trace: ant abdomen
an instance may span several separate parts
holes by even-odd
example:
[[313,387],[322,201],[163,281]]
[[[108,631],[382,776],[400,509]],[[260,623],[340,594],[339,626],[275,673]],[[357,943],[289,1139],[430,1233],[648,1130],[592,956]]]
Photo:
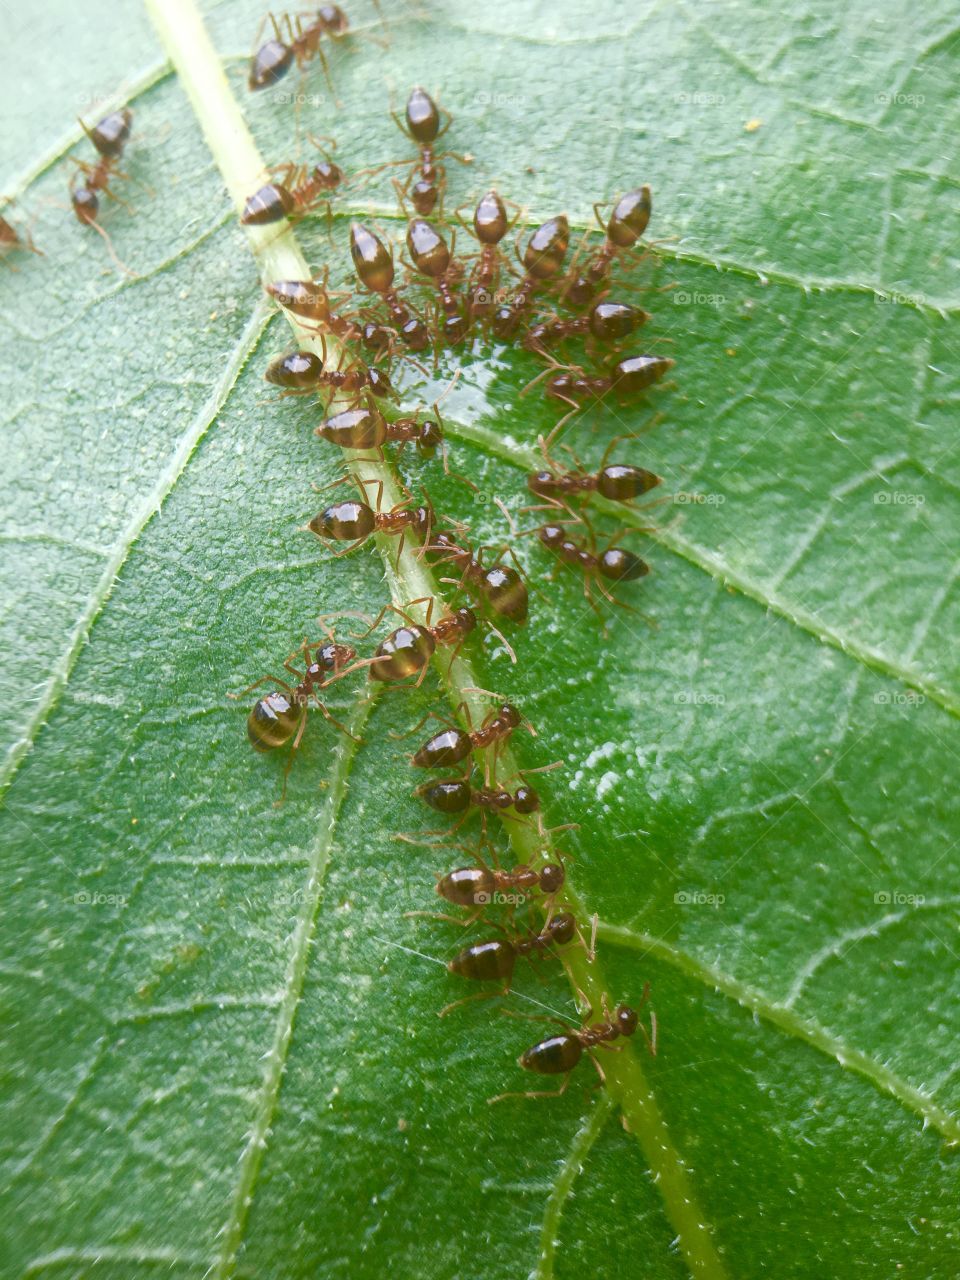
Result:
[[597,492],[602,496],[614,501],[627,501],[647,493],[661,483],[661,478],[649,470],[626,464],[610,464],[601,469],[596,478]]
[[248,737],[252,746],[259,752],[269,752],[282,746],[291,739],[298,728],[303,712],[294,706],[288,696],[280,692],[274,692],[257,701],[249,713],[247,725]]
[[477,981],[502,981],[511,977],[516,963],[516,950],[509,940],[504,938],[489,940],[473,944],[462,951],[446,964],[448,971],[462,977]]
[[243,225],[265,225],[288,218],[296,208],[295,196],[284,185],[277,183],[267,183],[247,199],[240,220]]
[[311,519],[307,527],[319,537],[339,541],[361,541],[370,535],[376,528],[376,515],[367,504],[357,500],[348,500],[328,507]]
[[315,353],[308,351],[297,351],[275,358],[267,367],[264,374],[265,380],[286,390],[301,392],[311,391],[317,388],[324,372],[323,361]]
[[379,412],[371,407],[360,406],[340,412],[325,420],[314,430],[317,436],[342,448],[360,450],[369,450],[381,448],[388,438],[388,430],[385,420]]
[[651,355],[640,355],[623,359],[614,367],[611,380],[611,387],[614,392],[621,395],[630,395],[646,389],[662,379],[667,372],[675,365],[675,361],[667,357]]
[[257,91],[274,85],[287,74],[294,59],[294,52],[292,48],[276,39],[272,39],[264,44],[253,56],[248,79],[248,86],[251,91]]
[[611,547],[604,551],[598,559],[597,568],[603,576],[613,581],[630,581],[639,579],[649,574],[649,565],[642,559],[625,548]]
[[436,649],[437,643],[430,630],[418,624],[411,623],[397,629],[378,646],[369,670],[370,680],[399,681],[422,670],[429,661]]

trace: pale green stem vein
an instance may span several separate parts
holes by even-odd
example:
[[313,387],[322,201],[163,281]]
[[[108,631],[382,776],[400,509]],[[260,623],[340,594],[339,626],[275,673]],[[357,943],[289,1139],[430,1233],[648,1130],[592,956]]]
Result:
[[[192,0],[145,0],[146,6],[171,57],[237,210],[266,179],[266,170],[225,77],[222,66]],[[697,1201],[686,1164],[672,1143],[649,1082],[631,1045],[604,1058],[607,1087],[624,1114],[626,1126],[639,1141],[692,1275],[703,1280],[719,1280],[726,1275]],[[309,268],[290,228],[250,227],[247,232],[264,281],[309,278]],[[393,545],[380,545],[394,603],[403,605],[422,596],[434,601],[435,618],[446,612],[434,580],[409,539],[398,563]],[[448,668],[447,658],[436,665],[451,701],[466,708],[465,722],[480,723],[490,706],[476,691],[478,681],[469,661],[461,656]],[[233,1272],[259,1159],[248,1146],[249,1155],[242,1170],[243,1194],[235,1203],[241,1214],[231,1218],[217,1275],[224,1278]],[[608,991],[599,964],[590,962],[583,948],[572,947],[564,962],[573,986],[598,1012]],[[351,465],[360,478],[382,483],[382,503],[386,509],[404,500],[394,471],[383,461],[350,455]],[[541,835],[530,823],[507,820],[505,825],[519,862],[539,863],[550,855]],[[586,922],[590,913],[570,887],[562,904]],[[508,748],[499,758],[505,782],[517,776],[518,768]],[[299,344],[320,350],[313,335],[290,317]],[[336,344],[327,336],[327,349],[337,355]]]

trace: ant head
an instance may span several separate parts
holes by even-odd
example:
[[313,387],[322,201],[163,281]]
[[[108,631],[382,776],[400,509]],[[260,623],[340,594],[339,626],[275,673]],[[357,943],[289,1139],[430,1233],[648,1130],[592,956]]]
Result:
[[343,35],[349,30],[349,21],[346,14],[340,6],[333,4],[320,6],[318,10],[318,17],[326,33],[330,35]]
[[322,669],[330,671],[336,671],[352,662],[356,656],[356,650],[350,646],[331,642],[318,648],[316,652],[316,662]]
[[88,224],[95,222],[99,211],[99,201],[95,192],[83,185],[74,189],[71,194],[72,207],[76,216],[81,223]]
[[421,423],[417,442],[421,450],[437,448],[443,442],[443,432],[439,423],[431,419],[427,419]]
[[526,786],[519,786],[516,791],[513,800],[513,806],[516,812],[522,814],[531,814],[540,808],[540,799],[538,794],[533,788]]
[[636,1031],[638,1024],[638,1015],[635,1009],[621,1003],[615,1011],[614,1020],[621,1035],[630,1036]]
[[558,864],[547,864],[540,870],[540,888],[546,894],[553,894],[559,891],[564,882],[565,874],[563,867]]
[[511,729],[519,727],[522,722],[522,718],[516,707],[508,703],[503,703],[499,710],[499,717],[503,723]]
[[551,496],[556,490],[556,478],[550,470],[542,470],[528,474],[526,487],[537,496]]
[[570,912],[561,912],[551,918],[547,928],[553,943],[560,945],[565,945],[572,941],[576,935],[577,929],[576,920]]
[[455,615],[461,630],[465,634],[471,632],[477,627],[477,617],[473,610],[467,607],[462,607],[455,610]]
[[328,160],[322,160],[315,165],[312,172],[312,179],[322,191],[332,191],[339,187],[344,181],[344,173],[338,165]]

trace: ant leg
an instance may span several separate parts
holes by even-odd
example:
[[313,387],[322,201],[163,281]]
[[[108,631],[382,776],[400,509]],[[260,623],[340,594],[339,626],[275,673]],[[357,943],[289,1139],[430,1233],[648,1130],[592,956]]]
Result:
[[478,1000],[494,998],[507,995],[509,992],[509,987],[499,990],[475,993],[469,996],[464,997],[449,1004],[439,1011],[438,1017],[445,1017],[455,1009]]
[[409,730],[402,734],[396,734],[391,732],[391,737],[395,739],[402,739],[410,736],[422,728],[429,720],[434,719],[448,728],[457,728],[454,722],[434,711],[430,711],[414,726]]
[[362,743],[363,739],[355,735],[338,720],[332,714],[320,700],[318,696],[314,692],[314,696],[318,706],[325,719],[346,736],[356,743]]
[[499,1094],[487,1099],[487,1103],[491,1105],[509,1098],[539,1099],[560,1097],[567,1091],[571,1075],[566,1074],[563,1083],[558,1090],[531,1091],[521,1092],[512,1091]]
[[272,674],[268,674],[253,682],[245,688],[235,694],[227,694],[230,698],[236,700],[243,697],[254,689],[266,683],[272,682],[285,692],[292,696],[294,691],[292,687],[287,682]]

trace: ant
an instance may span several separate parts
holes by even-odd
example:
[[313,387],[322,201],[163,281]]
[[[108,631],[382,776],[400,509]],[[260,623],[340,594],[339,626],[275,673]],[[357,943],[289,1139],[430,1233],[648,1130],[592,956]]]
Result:
[[[480,250],[468,285],[470,297],[469,310],[471,319],[476,320],[487,316],[492,308],[493,298],[505,260],[499,245],[519,217],[521,210],[517,205],[513,222],[509,222],[504,202],[496,191],[492,189],[478,201],[473,218],[473,231],[480,245]],[[458,210],[455,215],[464,226]]]
[[453,158],[464,164],[472,163],[472,157],[448,151],[435,154],[434,143],[447,132],[452,122],[450,113],[439,107],[423,87],[416,86],[411,91],[405,109],[405,122],[392,110],[391,114],[398,127],[419,149],[419,158],[412,163],[411,173],[404,185],[393,182],[401,201],[408,193],[417,213],[424,217],[432,212],[439,199],[441,212],[446,184],[445,167],[439,162],[443,158]]
[[281,307],[302,319],[315,322],[318,332],[326,331],[336,335],[344,345],[357,340],[380,356],[392,354],[395,334],[384,326],[374,323],[359,323],[349,316],[333,311],[330,304],[331,295],[327,289],[329,268],[325,266],[322,279],[309,281],[295,280],[276,281],[265,286],[266,291]]
[[550,357],[550,367],[530,381],[520,395],[525,395],[533,385],[548,375],[543,394],[571,406],[570,412],[563,416],[547,436],[548,447],[567,421],[591,398],[600,401],[608,394],[613,394],[618,401],[624,402],[640,394],[662,379],[676,362],[668,357],[644,354],[621,359],[608,373],[590,375],[582,367],[574,365],[562,366]]
[[410,844],[435,844],[454,834],[469,816],[472,809],[479,811],[485,837],[487,813],[503,814],[512,808],[515,815],[526,816],[539,812],[541,804],[539,793],[525,782],[528,774],[550,772],[562,766],[562,761],[528,770],[518,775],[525,781],[512,792],[500,786],[473,787],[469,771],[463,778],[446,779],[426,783],[416,788],[414,794],[440,813],[460,816],[447,831],[427,831],[419,835],[442,837],[437,840],[425,840],[401,833],[394,838]]
[[627,549],[610,544],[598,555],[593,545],[585,547],[566,534],[561,524],[547,524],[535,530],[542,545],[555,554],[563,563],[581,570],[584,575],[584,594],[591,607],[600,617],[600,611],[593,597],[590,584],[592,578],[603,596],[612,604],[631,611],[632,607],[617,599],[605,585],[604,579],[616,582],[632,581],[646,576],[650,571],[647,563]]
[[[325,203],[328,226],[333,222],[329,196],[343,184],[345,176],[341,168],[329,159],[324,152],[325,158],[314,165],[288,163],[273,167],[270,172],[277,175],[277,180],[265,184],[246,200],[240,220],[243,225],[266,225],[286,219],[296,223],[317,207]],[[319,149],[323,151],[320,141],[310,138]]]
[[595,252],[584,270],[577,274],[574,266],[562,292],[561,301],[575,309],[588,306],[610,272],[614,260],[618,255],[633,247],[648,225],[652,210],[652,198],[649,186],[645,186],[624,195],[617,201],[606,225],[601,218],[598,205],[594,205],[594,213],[605,235],[604,241]]
[[[0,214],[0,257],[6,259],[8,255],[19,251],[31,252],[40,256],[45,256],[36,246],[29,231],[20,232],[4,217]],[[6,201],[2,205],[5,209],[10,202]],[[11,270],[17,270],[10,263]]]
[[411,530],[427,540],[435,517],[431,507],[422,505],[411,509],[412,497],[398,504],[385,513],[379,509],[384,483],[379,480],[363,480],[353,477],[363,492],[366,484],[378,485],[377,510],[372,509],[365,501],[349,500],[331,505],[312,518],[306,527],[321,540],[346,541],[353,544],[334,554],[338,557],[348,554],[361,545],[371,534],[376,533],[399,537],[397,561],[401,556],[407,531]]
[[360,639],[365,638],[377,628],[389,610],[404,618],[404,624],[389,634],[378,647],[373,658],[368,660],[370,680],[401,681],[419,672],[416,687],[421,684],[432,656],[439,646],[452,646],[451,665],[467,637],[477,626],[477,617],[470,608],[460,608],[431,626],[434,598],[428,596],[412,601],[407,605],[408,609],[417,604],[427,604],[425,625],[421,625],[412,620],[406,612],[391,604],[385,606]]
[[[333,394],[367,391],[378,397],[392,397],[396,394],[386,374],[375,367],[366,367],[358,362],[347,369],[325,370],[325,359],[310,351],[299,350],[276,358],[267,367],[264,374],[265,380],[281,388],[286,395],[306,395],[327,387]],[[326,353],[325,343],[320,339]]]
[[364,225],[353,221],[350,232],[352,258],[359,279],[367,289],[380,295],[393,323],[397,326],[401,340],[413,351],[423,350],[429,344],[429,331],[421,318],[413,314],[401,299],[393,286],[395,271],[392,254],[378,237]]
[[[125,108],[106,115],[91,129],[80,121],[82,129],[97,151],[100,159],[93,165],[81,160],[73,160],[78,168],[70,183],[71,204],[76,217],[84,225],[91,226],[103,237],[114,260],[127,271],[116,257],[109,237],[97,220],[100,208],[99,192],[119,203],[125,203],[111,190],[110,182],[113,177],[127,177],[117,167],[131,132],[133,116],[129,109]],[[82,173],[83,181],[77,182]]]
[[586,498],[595,492],[610,501],[626,503],[650,491],[661,483],[661,478],[651,471],[628,464],[608,464],[607,459],[611,450],[622,437],[615,437],[608,445],[596,474],[586,471],[573,454],[576,467],[566,471],[557,469],[547,454],[545,442],[541,442],[548,469],[529,473],[526,480],[527,487],[532,494],[545,498],[554,505],[564,506],[563,499]]
[[477,596],[494,612],[518,624],[524,624],[528,614],[528,594],[526,586],[518,570],[499,562],[489,567],[482,565],[483,548],[476,556],[461,535],[439,531],[435,533],[429,543],[422,548],[423,554],[434,563],[452,563],[461,573],[458,589],[464,586],[472,587]]
[[494,900],[496,894],[515,890],[539,890],[546,898],[553,899],[563,886],[565,878],[564,867],[559,864],[548,863],[538,869],[530,864],[521,864],[508,871],[483,865],[459,868],[439,878],[436,885],[436,894],[453,905],[478,909],[470,917],[456,922],[467,926],[480,915],[480,909]]
[[497,338],[508,339],[513,335],[524,313],[530,305],[535,291],[560,271],[569,245],[569,225],[566,216],[560,215],[544,222],[532,233],[521,260],[526,272],[512,298],[497,308],[492,321],[493,332]]
[[[492,998],[510,993],[516,961],[521,957],[531,959],[538,954],[552,953],[554,948],[572,943],[579,932],[575,918],[570,912],[561,912],[551,917],[539,932],[529,931],[525,934],[489,939],[468,946],[447,963],[448,971],[470,980],[497,982],[502,984],[499,990],[476,993],[447,1005],[439,1012],[442,1018],[454,1009],[474,1000]],[[558,867],[552,870],[560,872],[562,881],[562,869]]]
[[[493,759],[487,758],[485,763],[487,785],[491,779],[499,750],[517,727],[523,724],[531,734],[535,734],[532,726],[525,722],[516,707],[504,701],[497,709],[489,712],[479,728],[467,731],[441,717],[435,712],[428,713],[411,732],[415,732],[430,718],[437,719],[447,727],[426,742],[412,757],[411,763],[418,768],[441,768],[455,765],[468,758],[471,752],[493,747]],[[460,705],[466,713],[466,703]]]
[[271,87],[287,74],[294,60],[301,71],[312,58],[316,57],[321,64],[330,92],[334,92],[328,64],[321,45],[323,37],[335,42],[349,35],[349,22],[346,14],[338,5],[322,5],[315,11],[293,15],[284,14],[277,18],[271,13],[261,23],[257,37],[258,41],[266,21],[272,25],[273,38],[262,45],[252,57],[248,81],[249,90],[255,91]]
[[428,278],[437,290],[439,305],[444,315],[441,335],[452,346],[458,343],[466,336],[468,321],[462,313],[451,284],[451,277],[456,269],[452,266],[451,253],[441,235],[424,219],[415,219],[409,222],[406,240],[409,253],[417,271]]
[[[255,681],[233,697],[238,698],[264,683],[274,683],[279,689],[258,700],[249,713],[247,724],[248,738],[255,750],[265,753],[278,749],[293,739],[290,755],[285,769],[281,803],[286,794],[288,775],[305,730],[307,705],[312,698],[325,718],[348,737],[360,741],[331,714],[318,695],[318,691],[347,672],[343,669],[355,660],[355,648],[337,643],[328,630],[328,641],[321,645],[312,645],[307,640],[284,661],[284,667],[297,681],[296,686],[275,675],[268,674]],[[301,671],[293,663],[298,654],[306,669]]]
[[413,443],[422,458],[433,457],[438,447],[444,448],[445,464],[446,458],[442,427],[439,421],[428,419],[421,421],[416,417],[403,417],[389,423],[374,406],[355,406],[340,412],[325,420],[313,433],[319,437],[344,449],[382,451],[383,445],[389,441],[397,443],[402,447],[408,443]]
[[545,348],[557,345],[574,336],[584,336],[589,344],[593,341],[605,344],[612,344],[629,337],[652,318],[650,313],[630,304],[601,300],[593,305],[588,313],[569,319],[563,319],[555,315],[529,328],[523,339],[523,347],[538,354],[545,354]]
[[[564,1029],[560,1034],[554,1034],[525,1050],[518,1060],[520,1068],[543,1075],[563,1075],[565,1079],[558,1090],[509,1092],[493,1096],[487,1101],[492,1104],[511,1097],[536,1098],[561,1096],[569,1085],[571,1073],[587,1051],[603,1084],[605,1076],[593,1051],[598,1047],[617,1052],[624,1046],[612,1043],[621,1038],[630,1038],[640,1026],[652,1057],[656,1055],[656,1015],[651,1015],[652,1030],[650,1036],[640,1024],[638,1010],[621,1003],[611,1013],[604,997],[601,1021],[576,1028],[560,1019],[533,1015],[520,1015],[536,1020],[554,1022]],[[646,1003],[650,989],[645,985],[640,1004]]]

